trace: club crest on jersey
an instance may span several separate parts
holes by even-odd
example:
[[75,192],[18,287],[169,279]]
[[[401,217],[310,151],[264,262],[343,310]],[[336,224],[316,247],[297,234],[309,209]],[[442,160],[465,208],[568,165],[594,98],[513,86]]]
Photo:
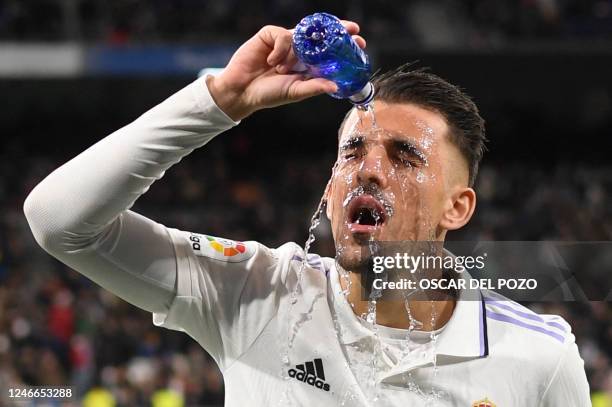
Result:
[[477,401],[475,401],[472,405],[472,407],[496,407],[496,404],[489,400],[488,399],[486,396],[484,399]]
[[254,252],[254,248],[250,247],[245,243],[201,234],[191,233],[189,239],[192,248],[195,254],[197,255],[230,262],[240,262],[246,260],[252,256]]

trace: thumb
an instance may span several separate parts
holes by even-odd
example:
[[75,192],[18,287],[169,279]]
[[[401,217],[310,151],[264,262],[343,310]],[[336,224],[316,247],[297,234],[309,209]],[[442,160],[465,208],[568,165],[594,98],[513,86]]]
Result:
[[338,89],[336,84],[329,80],[321,78],[313,78],[306,80],[300,80],[293,83],[288,91],[288,97],[291,101],[295,102],[325,93],[335,93]]

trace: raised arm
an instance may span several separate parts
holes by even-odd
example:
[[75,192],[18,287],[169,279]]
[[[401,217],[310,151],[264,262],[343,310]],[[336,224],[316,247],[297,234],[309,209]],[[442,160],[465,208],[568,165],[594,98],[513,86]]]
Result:
[[217,134],[236,124],[214,105],[203,78],[181,90],[131,123],[97,143],[53,172],[34,189],[25,201],[24,210],[34,236],[41,246],[55,257],[131,303],[152,312],[164,310],[172,298],[176,281],[174,251],[167,233],[163,226],[127,210],[167,169],[196,148],[202,146]]
[[[178,92],[131,123],[102,140],[53,172],[32,191],[25,202],[24,211],[36,239],[43,248],[58,259],[129,302],[150,312],[165,312],[176,293],[177,259],[172,241],[165,227],[128,210],[139,196],[146,192],[152,183],[163,176],[167,169],[193,151],[256,110],[297,101],[326,92],[335,92],[336,85],[324,79],[305,79],[289,71],[296,61],[291,50],[291,32],[283,28],[267,26],[245,43],[234,55],[225,70],[218,76],[199,79]],[[346,23],[350,33],[357,34],[358,28],[355,23]]]

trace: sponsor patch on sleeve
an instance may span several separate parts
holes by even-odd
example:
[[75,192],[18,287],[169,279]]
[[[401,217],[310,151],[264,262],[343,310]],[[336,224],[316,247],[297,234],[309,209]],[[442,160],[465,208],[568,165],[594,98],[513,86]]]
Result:
[[189,241],[193,251],[197,256],[201,256],[228,262],[241,262],[247,260],[252,257],[255,252],[255,243],[248,243],[200,234],[192,233],[189,236]]

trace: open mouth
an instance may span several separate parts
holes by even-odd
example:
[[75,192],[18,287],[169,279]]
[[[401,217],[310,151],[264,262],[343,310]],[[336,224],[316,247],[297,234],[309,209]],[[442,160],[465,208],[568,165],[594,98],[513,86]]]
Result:
[[381,203],[371,195],[364,194],[355,198],[350,202],[348,210],[348,219],[349,229],[355,233],[371,233],[385,223],[386,217],[385,211]]

